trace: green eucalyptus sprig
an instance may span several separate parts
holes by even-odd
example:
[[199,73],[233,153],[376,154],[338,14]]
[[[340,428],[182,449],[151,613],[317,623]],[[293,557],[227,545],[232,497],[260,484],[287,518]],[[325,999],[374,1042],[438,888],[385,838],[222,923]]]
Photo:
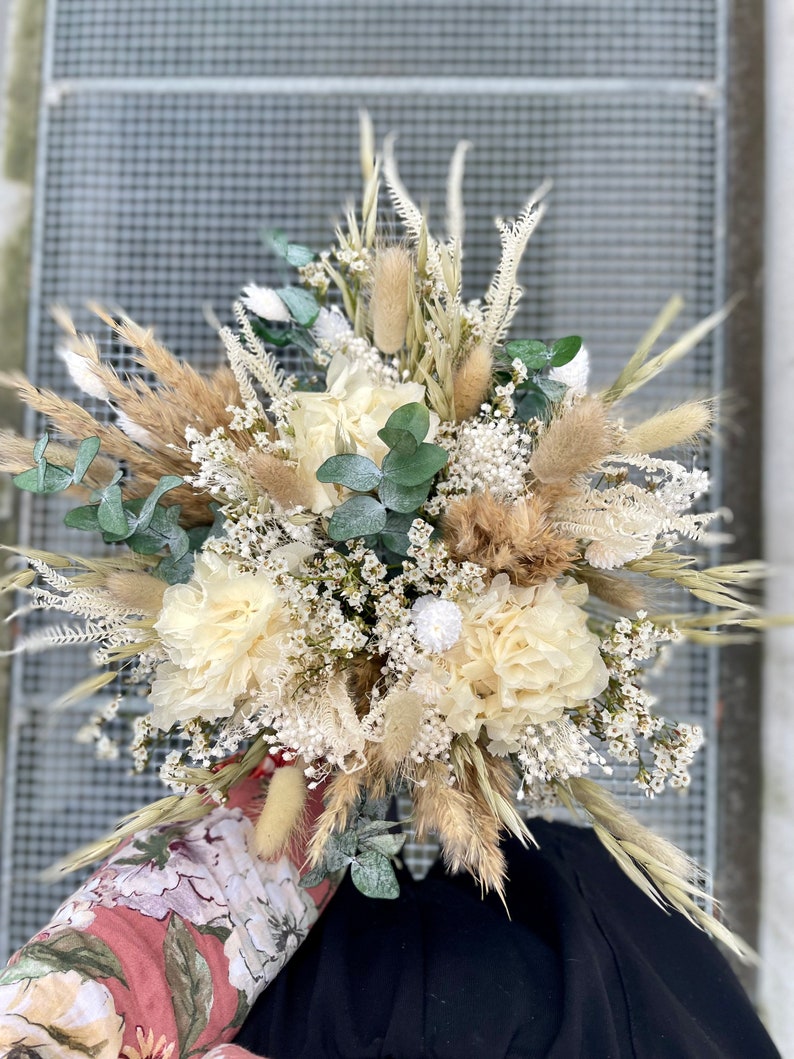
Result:
[[510,369],[517,358],[529,373],[524,381],[516,383],[518,417],[525,420],[533,417],[547,418],[552,405],[562,397],[566,390],[565,384],[549,378],[543,374],[549,368],[560,367],[572,361],[582,348],[581,336],[572,335],[556,340],[550,345],[538,340],[516,340],[506,343],[497,358],[497,369],[495,376],[498,382],[507,382],[515,375]]
[[[100,533],[105,543],[125,543],[131,550],[144,555],[156,555],[168,549],[168,554],[162,558],[154,573],[171,584],[187,580],[192,569],[192,555],[211,533],[218,531],[217,523],[212,527],[201,526],[186,530],[179,524],[181,505],[166,506],[158,502],[166,493],[182,485],[184,480],[178,475],[162,475],[149,496],[124,501],[121,486],[123,471],[118,469],[108,484],[91,492],[90,503],[70,510],[63,519],[67,526],[81,530]],[[36,494],[53,494],[81,484],[100,447],[100,438],[90,437],[81,441],[75,456],[74,467],[70,468],[49,462],[45,456],[50,436],[46,433],[36,443],[32,452],[36,466],[16,475],[13,480],[17,487]]]
[[[309,328],[316,322],[321,307],[315,295],[303,287],[286,285],[274,289],[289,312],[292,322],[281,326],[274,326],[272,322],[258,317],[252,324],[255,333],[265,341],[281,349],[290,346],[295,346],[312,355],[316,345],[309,332]],[[300,268],[310,263],[316,256],[310,248],[289,241],[284,233],[278,230],[268,230],[261,233],[265,243],[274,253],[291,267]]]
[[407,532],[417,512],[427,499],[435,477],[448,461],[448,452],[442,447],[425,441],[430,425],[430,414],[425,405],[415,402],[397,408],[377,435],[390,449],[379,466],[367,456],[344,452],[327,459],[316,472],[319,482],[340,485],[356,493],[335,510],[328,524],[328,537],[337,541],[374,537],[379,538],[388,549],[399,555],[407,554],[408,541]]
[[394,900],[399,894],[399,884],[391,861],[401,851],[406,835],[392,833],[396,823],[385,820],[389,799],[368,800],[364,795],[354,819],[346,831],[333,833],[327,840],[320,862],[299,883],[306,889],[317,886],[328,877],[351,866],[351,880],[358,890],[367,896]]

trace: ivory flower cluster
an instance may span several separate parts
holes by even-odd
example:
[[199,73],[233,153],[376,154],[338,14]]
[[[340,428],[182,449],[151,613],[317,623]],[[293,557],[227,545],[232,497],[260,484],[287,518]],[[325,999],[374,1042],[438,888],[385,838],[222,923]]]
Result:
[[[694,508],[710,484],[690,453],[711,424],[711,403],[691,401],[636,424],[628,398],[694,343],[702,326],[654,357],[646,344],[610,388],[588,393],[589,356],[579,335],[507,338],[522,294],[516,275],[521,254],[543,211],[542,193],[512,222],[498,222],[502,259],[484,298],[463,304],[460,210],[461,154],[452,165],[448,236],[436,237],[403,187],[388,143],[379,158],[363,150],[365,187],[361,212],[350,211],[333,247],[318,254],[273,232],[270,246],[299,273],[293,286],[248,285],[221,335],[228,361],[206,379],[179,361],[133,320],[101,314],[157,381],[123,380],[67,319],[64,360],[74,382],[94,399],[108,400],[122,430],[85,437],[86,412],[62,413],[56,425],[78,443],[71,449],[42,438],[8,463],[20,488],[47,493],[78,488],[83,503],[68,514],[67,523],[117,546],[110,558],[84,561],[38,552],[7,586],[28,591],[33,607],[66,612],[83,623],[33,631],[23,647],[92,643],[102,672],[81,691],[138,684],[146,699],[129,747],[136,770],[145,768],[155,745],[169,744],[161,778],[184,797],[190,814],[225,796],[238,771],[276,752],[312,786],[328,780],[328,809],[318,824],[312,862],[322,866],[329,837],[358,819],[360,808],[402,786],[414,797],[418,832],[438,831],[449,865],[470,869],[486,888],[502,889],[505,871],[497,843],[503,831],[529,838],[511,797],[519,788],[527,804],[580,803],[611,835],[585,774],[609,769],[609,759],[635,767],[635,782],[648,794],[686,784],[701,730],[656,716],[644,679],[659,645],[678,636],[669,618],[645,613],[659,585],[693,593],[698,603],[675,618],[682,633],[703,639],[713,634],[702,605],[716,608],[714,623],[742,624],[753,616],[740,587],[753,576],[752,564],[707,568],[691,552],[715,516]],[[102,732],[121,715],[118,696],[93,714],[81,735],[109,758],[119,747]],[[380,230],[378,186],[384,178],[405,238],[396,243]],[[288,376],[275,352],[300,349],[306,365]],[[99,437],[111,437],[124,474],[99,452]],[[38,389],[20,381],[23,399],[45,412]]]

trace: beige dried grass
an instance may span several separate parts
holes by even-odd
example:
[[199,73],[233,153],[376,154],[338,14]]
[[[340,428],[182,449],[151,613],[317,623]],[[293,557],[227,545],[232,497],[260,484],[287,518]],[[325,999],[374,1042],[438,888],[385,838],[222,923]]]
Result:
[[471,561],[483,566],[493,574],[506,573],[512,582],[518,585],[530,585],[556,578],[567,571],[578,554],[578,542],[560,536],[551,520],[547,503],[539,496],[529,495],[511,504],[496,499],[488,490],[452,502],[445,513],[442,528],[445,541],[453,558],[459,561]]
[[389,773],[393,772],[405,758],[417,734],[424,709],[424,700],[420,695],[398,685],[383,699],[384,729],[384,736],[377,752],[385,770]]
[[298,475],[295,465],[270,453],[251,448],[245,453],[241,453],[242,463],[255,485],[271,498],[285,511],[293,511],[297,508],[309,508],[311,501],[309,491]]
[[481,406],[488,396],[492,382],[493,360],[491,351],[484,345],[478,344],[471,351],[466,359],[454,372],[453,381],[454,412],[456,421],[460,422],[478,414]]
[[266,860],[272,859],[284,850],[301,824],[304,814],[308,795],[303,762],[299,757],[295,763],[277,768],[270,779],[264,804],[255,825],[255,844],[258,854]]
[[116,602],[127,609],[130,614],[138,614],[146,616],[153,616],[159,614],[162,608],[164,594],[167,584],[162,580],[146,573],[118,570],[107,574],[104,583],[107,590]]
[[375,259],[372,290],[370,300],[374,344],[386,355],[396,354],[404,345],[408,320],[410,299],[410,289],[413,283],[413,262],[407,250],[399,246],[391,246],[378,250]]
[[649,454],[693,442],[712,427],[714,416],[713,401],[689,401],[657,414],[628,430],[619,445],[620,451],[627,454]]
[[530,462],[530,469],[535,478],[541,482],[551,484],[565,483],[597,466],[615,447],[615,431],[607,419],[606,409],[599,397],[587,396],[571,404],[563,406],[540,437]]

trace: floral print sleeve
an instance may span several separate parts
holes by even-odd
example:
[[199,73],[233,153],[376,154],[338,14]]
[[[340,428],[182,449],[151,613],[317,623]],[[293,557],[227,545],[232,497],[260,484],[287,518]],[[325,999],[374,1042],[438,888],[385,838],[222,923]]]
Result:
[[[0,977],[0,1055],[21,1059],[61,1059],[90,1056],[94,1059],[189,1059],[232,1040],[255,1000],[299,947],[334,889],[328,881],[308,891],[298,886],[304,850],[296,847],[277,860],[264,862],[254,852],[254,829],[250,817],[261,803],[261,779],[250,779],[228,805],[216,808],[199,821],[144,830],[119,850],[64,903],[47,926],[17,953]],[[322,810],[320,792],[312,794],[309,812],[314,816]],[[245,1056],[244,1050],[228,1048],[223,1054]]]

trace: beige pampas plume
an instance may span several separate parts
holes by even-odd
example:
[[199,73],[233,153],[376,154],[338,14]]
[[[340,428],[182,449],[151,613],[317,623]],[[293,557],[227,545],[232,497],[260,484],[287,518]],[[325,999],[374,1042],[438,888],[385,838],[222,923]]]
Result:
[[552,419],[546,431],[540,438],[530,462],[530,471],[539,482],[554,484],[567,482],[578,475],[585,473],[594,467],[614,449],[614,430],[607,419],[605,406],[598,397],[586,397],[564,408]]
[[624,615],[635,614],[639,609],[648,608],[648,595],[636,581],[624,576],[588,567],[579,567],[576,572],[577,578],[585,582],[591,595],[597,597]]
[[464,362],[455,371],[453,381],[455,420],[459,422],[477,415],[482,404],[487,398],[491,386],[493,363],[491,351],[484,345],[478,344],[473,349]]
[[307,790],[302,761],[299,757],[293,765],[285,766],[276,769],[269,783],[264,805],[255,826],[255,843],[258,854],[264,859],[271,859],[284,850],[302,819],[307,797]]
[[476,783],[468,783],[465,791],[459,784],[451,785],[446,767],[437,762],[427,762],[417,774],[418,782],[415,789],[414,799],[417,838],[420,842],[431,832],[438,833],[445,865],[453,873],[466,869],[473,875],[485,892],[493,890],[504,900],[504,885],[506,878],[506,861],[499,847],[499,826],[494,815],[484,800]]
[[372,319],[374,344],[388,356],[397,353],[404,345],[408,320],[410,288],[413,280],[413,264],[410,254],[402,247],[394,246],[379,250],[376,254],[370,308]]
[[115,601],[127,609],[128,613],[149,616],[157,615],[161,611],[164,592],[167,586],[166,582],[147,573],[128,571],[115,571],[108,574],[105,580],[105,587]]
[[530,495],[510,504],[494,498],[488,490],[451,502],[444,517],[443,534],[451,555],[455,560],[476,562],[494,574],[506,573],[515,585],[530,585],[558,577],[569,569],[578,551],[577,542],[559,535],[549,517],[547,505],[541,497]]
[[286,511],[291,511],[299,507],[309,508],[311,499],[305,484],[301,481],[294,465],[276,456],[252,448],[244,456],[244,466],[256,485]]
[[713,402],[702,400],[685,402],[671,409],[659,413],[630,429],[620,443],[620,450],[627,454],[650,454],[694,441],[712,426],[714,416]]
[[420,695],[405,688],[397,686],[387,695],[383,703],[384,717],[384,737],[379,749],[380,759],[387,770],[392,771],[404,760],[416,736],[422,718],[424,703]]

